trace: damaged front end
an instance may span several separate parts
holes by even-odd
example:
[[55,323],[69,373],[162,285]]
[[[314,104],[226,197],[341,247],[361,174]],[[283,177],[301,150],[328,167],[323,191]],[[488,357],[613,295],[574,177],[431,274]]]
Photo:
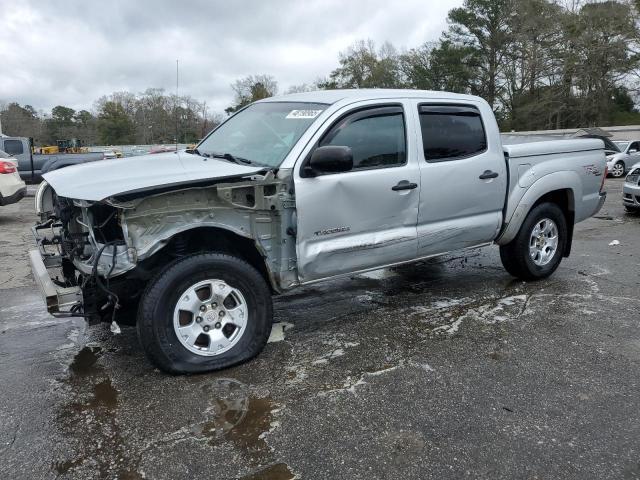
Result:
[[46,299],[48,312],[56,316],[83,316],[91,322],[113,319],[116,311],[135,313],[137,303],[148,282],[167,264],[183,256],[206,251],[219,251],[233,253],[244,258],[262,272],[276,293],[297,284],[295,240],[295,200],[289,177],[282,179],[269,170],[266,174],[222,179],[198,185],[184,185],[171,189],[166,188],[113,196],[101,201],[90,201],[67,198],[57,195],[52,187],[44,183],[36,194],[36,209],[42,221],[32,229],[39,249],[30,252],[33,273]]
[[[110,281],[135,268],[136,264],[135,251],[127,246],[121,224],[122,210],[100,202],[90,202],[59,197],[47,184],[40,186],[36,200],[38,213],[43,221],[32,228],[39,249],[29,252],[34,276],[44,294],[49,313],[55,316],[84,316],[90,319],[98,319],[108,312],[113,312],[119,306],[118,281],[113,288]],[[49,210],[43,209],[48,204]]]

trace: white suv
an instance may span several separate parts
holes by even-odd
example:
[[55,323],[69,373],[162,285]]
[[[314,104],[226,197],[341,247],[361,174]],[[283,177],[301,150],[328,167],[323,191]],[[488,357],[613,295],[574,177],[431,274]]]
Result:
[[17,168],[17,162],[9,155],[0,149],[0,206],[3,206],[18,202],[26,195],[26,186],[19,174]]

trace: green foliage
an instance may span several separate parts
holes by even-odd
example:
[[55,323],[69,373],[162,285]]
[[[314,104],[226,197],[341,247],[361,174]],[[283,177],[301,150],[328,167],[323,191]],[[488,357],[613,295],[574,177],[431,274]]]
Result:
[[98,116],[98,129],[100,142],[105,145],[120,145],[135,143],[135,127],[122,105],[112,101],[108,101],[104,103]]
[[514,13],[514,2],[510,0],[465,0],[463,7],[452,9],[449,13],[448,18],[450,25],[449,31],[445,33],[444,38],[451,42],[452,46],[462,49],[471,61],[466,67],[471,70],[471,75],[466,79],[469,83],[468,88],[472,93],[484,97],[492,107],[496,107],[504,87],[500,80],[503,74],[504,60],[509,49],[510,41],[509,21]]
[[[465,0],[461,7],[452,9],[448,15],[449,26],[438,41],[399,52],[388,42],[379,47],[371,40],[359,40],[339,55],[337,67],[323,80],[291,87],[287,93],[308,91],[323,88],[406,88],[439,90],[480,95],[492,105],[501,127],[506,130],[530,130],[640,123],[635,107],[638,90],[633,88],[640,66],[639,0],[572,1],[544,0]],[[85,144],[133,142],[140,144],[169,143],[174,141],[191,142],[201,138],[220,121],[221,116],[207,115],[206,105],[186,96],[167,95],[162,89],[147,89],[144,93],[116,92],[97,101],[92,112],[57,105],[48,117],[28,106],[11,103],[0,109],[5,134],[34,137],[39,145],[61,139],[80,138]],[[234,102],[226,111],[228,115],[250,103],[277,94],[278,82],[270,75],[250,75],[233,82]]]
[[559,2],[551,0],[465,0],[461,7],[452,9],[448,16],[449,26],[438,43],[423,45],[399,54],[388,43],[379,51],[371,40],[357,42],[339,56],[339,65],[319,87],[326,88],[357,88],[374,87],[431,89],[480,95],[493,107],[502,128],[524,130],[580,127],[597,125],[606,126],[618,119],[628,121],[635,115],[621,115],[633,107],[633,100],[625,87],[640,65],[640,54],[635,53],[640,37],[635,12],[628,2],[611,0],[600,2]]
[[325,89],[330,88],[401,88],[403,84],[400,68],[401,61],[395,49],[391,44],[386,43],[377,51],[373,40],[361,40],[352,45],[347,51],[340,54],[339,59],[340,66],[331,73],[328,80],[322,83],[320,87]]
[[43,128],[42,121],[38,114],[33,107],[29,105],[22,106],[14,102],[8,104],[5,108],[0,111],[0,116],[2,124],[2,129],[4,134],[12,136],[24,136],[36,139],[42,136],[42,132]]

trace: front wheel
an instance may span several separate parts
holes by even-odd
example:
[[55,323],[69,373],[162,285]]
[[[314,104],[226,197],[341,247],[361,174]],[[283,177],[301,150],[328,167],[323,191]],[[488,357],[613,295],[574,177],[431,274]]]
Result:
[[516,237],[508,244],[500,247],[500,256],[504,267],[511,275],[524,280],[536,280],[548,277],[557,269],[561,261],[567,240],[567,227],[564,212],[554,203],[542,203],[533,208],[527,216]]
[[624,176],[625,170],[625,164],[620,161],[618,162],[613,165],[611,172],[612,177],[617,178]]
[[150,283],[140,302],[137,325],[140,342],[150,360],[159,368],[169,373],[193,373],[217,370],[241,363],[254,357],[262,350],[270,334],[273,313],[270,290],[262,275],[254,268],[242,259],[224,254],[209,253],[194,255],[178,260],[167,267]]

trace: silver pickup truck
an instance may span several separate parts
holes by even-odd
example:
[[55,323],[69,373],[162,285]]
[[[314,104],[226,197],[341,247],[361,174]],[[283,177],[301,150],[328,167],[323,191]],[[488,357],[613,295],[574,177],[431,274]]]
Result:
[[391,90],[338,90],[296,94],[271,98],[250,105],[223,122],[193,150],[86,164],[48,173],[36,196],[36,208],[42,222],[34,228],[39,246],[30,253],[33,271],[52,315],[76,315],[108,321],[127,309],[137,311],[137,330],[142,346],[155,365],[168,372],[199,372],[227,367],[248,360],[260,352],[269,337],[272,321],[272,295],[310,283],[494,243],[499,245],[502,262],[508,272],[526,281],[550,276],[571,249],[573,225],[595,214],[604,203],[605,158],[602,141],[591,139],[503,142],[490,106],[478,97],[438,92]]

